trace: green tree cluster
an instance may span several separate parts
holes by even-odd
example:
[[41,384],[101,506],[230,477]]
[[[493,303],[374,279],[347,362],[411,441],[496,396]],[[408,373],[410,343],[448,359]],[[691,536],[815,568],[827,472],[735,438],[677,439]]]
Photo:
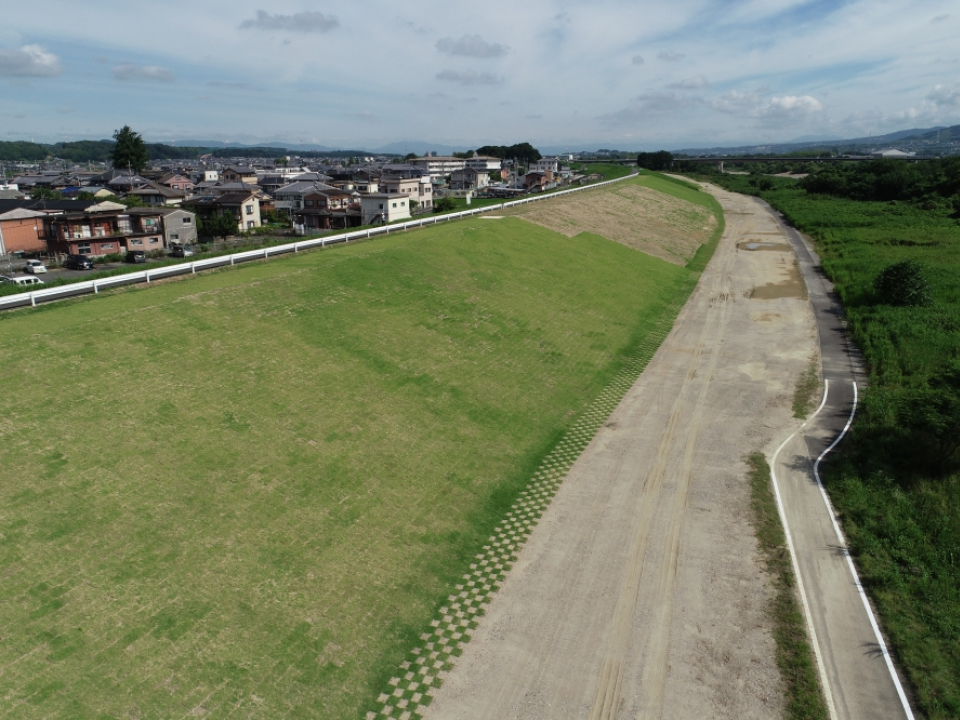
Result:
[[501,159],[515,159],[523,163],[536,162],[542,158],[541,153],[529,143],[525,142],[509,146],[497,146],[489,145],[480,147],[476,151],[476,155],[495,157]]
[[238,220],[230,213],[224,213],[222,214],[211,215],[204,218],[198,218],[198,235],[202,237],[219,237],[224,238],[238,234]]
[[113,150],[112,157],[113,167],[118,170],[129,168],[138,173],[145,169],[150,159],[146,144],[139,133],[134,132],[129,126],[126,125],[114,132],[113,136],[116,143]]
[[669,169],[673,162],[673,156],[670,152],[663,150],[655,152],[642,152],[637,155],[637,163],[638,167],[651,170],[658,171]]
[[932,304],[932,293],[930,285],[922,265],[915,260],[910,259],[888,265],[875,279],[874,287],[882,303],[899,306],[923,306]]

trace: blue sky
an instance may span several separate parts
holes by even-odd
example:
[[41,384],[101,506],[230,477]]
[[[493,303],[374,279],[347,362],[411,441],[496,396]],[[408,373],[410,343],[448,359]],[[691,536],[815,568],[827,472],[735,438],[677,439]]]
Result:
[[588,146],[638,149],[788,140],[807,135],[849,137],[960,122],[960,12],[954,0],[913,2],[793,0],[630,2],[614,0],[459,3],[424,1],[414,4],[368,1],[351,3],[234,1],[145,3],[36,0],[31,3],[6,3],[0,28],[0,140],[104,138],[126,123],[154,142],[191,138],[252,143],[270,141],[370,148],[401,140],[470,146],[528,141],[544,146]]

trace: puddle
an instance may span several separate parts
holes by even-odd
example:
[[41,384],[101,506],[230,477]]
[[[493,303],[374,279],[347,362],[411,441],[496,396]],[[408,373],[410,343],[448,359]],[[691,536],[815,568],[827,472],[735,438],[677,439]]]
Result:
[[777,243],[765,241],[749,241],[743,242],[737,244],[738,250],[757,251],[768,251],[793,252],[789,243]]

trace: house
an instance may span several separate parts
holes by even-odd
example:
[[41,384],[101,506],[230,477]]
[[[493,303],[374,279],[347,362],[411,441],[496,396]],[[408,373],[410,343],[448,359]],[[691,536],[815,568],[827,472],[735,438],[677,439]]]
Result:
[[425,210],[433,210],[433,188],[428,175],[420,175],[412,177],[406,177],[385,174],[380,179],[378,192],[405,195],[416,202],[418,208]]
[[162,228],[162,214],[154,209],[141,209],[140,214],[130,214],[124,205],[108,201],[91,206],[83,211],[48,215],[44,220],[48,248],[51,253],[76,254],[100,256],[132,250],[162,251],[164,247]]
[[186,196],[186,191],[174,189],[157,183],[152,183],[145,187],[131,190],[125,195],[128,197],[137,197],[143,202],[150,206],[178,206],[182,203]]
[[230,165],[223,169],[220,174],[220,180],[225,183],[236,183],[257,184],[257,174],[255,168],[235,165]]
[[529,171],[533,171],[545,173],[557,173],[559,170],[559,162],[557,158],[543,158],[529,165]]
[[479,190],[489,186],[489,176],[487,172],[467,167],[460,170],[454,171],[451,175],[450,186],[452,190]]
[[47,246],[44,234],[43,219],[47,214],[40,212],[20,207],[15,207],[4,212],[0,209],[0,257],[10,255],[28,252],[43,252],[47,250]]
[[385,224],[404,219],[410,219],[410,209],[407,196],[401,194],[381,193],[360,196],[361,208],[361,224],[365,225],[376,224]]
[[290,211],[304,209],[304,202],[307,195],[320,191],[329,191],[344,192],[340,189],[317,181],[304,181],[289,184],[275,191],[274,196],[277,209]]
[[359,204],[351,193],[337,190],[319,190],[303,196],[303,208],[292,211],[294,225],[300,233],[310,230],[343,229],[361,225],[361,214]]
[[191,178],[178,172],[165,172],[157,181],[159,184],[175,190],[181,190],[188,194],[194,189],[195,185]]
[[250,230],[261,226],[261,221],[259,201],[253,193],[247,192],[240,192],[220,195],[195,196],[187,199],[183,204],[202,218],[207,218],[215,215],[232,214],[237,221],[238,231]]
[[544,190],[548,182],[546,173],[534,171],[536,172],[530,172],[523,176],[523,187],[528,192],[539,192]]
[[168,207],[160,208],[132,208],[127,213],[132,217],[145,217],[150,218],[159,215],[161,219],[161,229],[163,237],[163,245],[167,248],[177,245],[191,245],[197,243],[197,226],[195,213],[180,208]]

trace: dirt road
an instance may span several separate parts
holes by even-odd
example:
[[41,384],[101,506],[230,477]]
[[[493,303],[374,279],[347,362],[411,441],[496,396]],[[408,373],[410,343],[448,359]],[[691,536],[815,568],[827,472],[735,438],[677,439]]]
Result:
[[431,719],[510,718],[767,718],[781,715],[782,695],[765,608],[768,593],[751,525],[744,456],[786,433],[793,423],[790,408],[795,382],[817,349],[815,326],[787,239],[773,218],[748,198],[717,190],[728,225],[715,255],[668,339],[570,472],[460,658],[423,716]]
[[802,429],[775,450],[772,464],[795,554],[808,616],[819,653],[818,668],[827,691],[832,719],[841,720],[896,719],[913,717],[892,662],[863,593],[858,586],[845,540],[814,469],[816,462],[844,432],[854,409],[857,381],[862,382],[862,369],[857,352],[849,343],[842,321],[842,307],[819,269],[819,260],[796,230],[785,228],[797,253],[818,323],[826,393],[821,408]]

